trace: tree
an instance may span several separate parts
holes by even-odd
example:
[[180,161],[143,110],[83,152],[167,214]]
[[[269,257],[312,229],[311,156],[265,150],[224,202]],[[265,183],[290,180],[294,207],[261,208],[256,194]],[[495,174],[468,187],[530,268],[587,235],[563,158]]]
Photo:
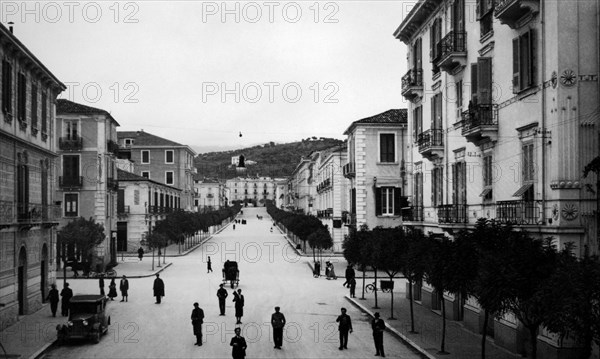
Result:
[[394,319],[394,311],[393,280],[396,275],[401,272],[402,266],[401,260],[403,259],[403,254],[406,250],[406,242],[403,228],[399,227],[397,228],[384,230],[375,228],[374,231],[379,238],[375,242],[375,252],[378,258],[379,266],[381,268],[388,274],[390,283],[391,305],[390,319]]
[[307,240],[309,244],[313,251],[313,261],[316,262],[315,253],[315,249],[319,250],[328,249],[333,246],[333,241],[329,232],[326,228],[322,227],[308,236]]
[[414,302],[413,287],[415,283],[422,281],[425,269],[425,259],[428,252],[427,243],[422,231],[418,229],[407,229],[407,233],[405,237],[406,244],[406,248],[399,259],[401,270],[408,282],[409,298],[411,322],[411,333],[416,333],[414,326]]
[[362,272],[362,294],[361,299],[364,300],[365,288],[365,277],[366,265],[362,254],[363,250],[362,249],[365,238],[368,234],[368,226],[364,223],[358,231],[354,228],[350,227],[350,233],[345,238],[342,244],[343,254],[349,264],[356,264]]
[[[154,251],[155,249],[159,249],[159,250],[167,245],[168,241],[168,239],[163,233],[154,231],[153,232],[149,234],[146,238],[147,243],[148,247],[152,249],[153,258],[152,263],[152,270],[154,270]],[[160,266],[160,256],[158,259],[158,266]]]
[[[97,224],[93,218],[86,219],[82,217],[80,217],[70,222],[61,229],[58,233],[58,239],[62,246],[73,246],[76,251],[82,254],[82,262],[84,263],[84,267],[92,264],[89,257],[90,257],[92,250],[102,243],[105,239],[104,228],[102,224]],[[67,260],[66,255],[66,250],[63,250],[63,265],[65,281],[66,281],[66,264]]]

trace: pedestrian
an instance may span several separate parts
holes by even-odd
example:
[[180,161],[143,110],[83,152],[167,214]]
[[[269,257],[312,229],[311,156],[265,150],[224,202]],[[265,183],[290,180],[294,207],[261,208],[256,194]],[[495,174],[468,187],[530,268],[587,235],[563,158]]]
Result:
[[313,273],[314,277],[320,277],[320,271],[321,265],[319,261],[315,261],[314,266],[314,271]]
[[62,297],[61,302],[61,312],[62,316],[68,316],[69,314],[70,299],[73,297],[73,292],[69,287],[69,283],[65,283],[63,288],[61,291],[60,296]]
[[273,338],[275,346],[273,347],[276,349],[281,349],[283,338],[283,329],[286,323],[285,316],[280,311],[280,307],[276,305],[275,309],[275,313],[273,313],[271,318],[271,322],[273,329]]
[[56,284],[52,284],[49,292],[47,296],[46,300],[50,302],[50,306],[53,318],[54,317],[56,317],[56,313],[58,305],[59,299],[59,294],[57,289],[56,288]]
[[327,273],[327,279],[337,279],[333,265],[330,261],[328,265],[329,267],[329,269]]
[[352,333],[353,331],[350,317],[346,313],[346,309],[341,307],[341,315],[337,316],[336,322],[339,322],[338,330],[339,330],[340,345],[339,350],[347,349],[348,337],[348,333]]
[[352,279],[355,278],[355,272],[351,264],[348,264],[348,265],[345,271],[345,278],[346,280],[343,285],[347,287],[349,287],[351,278]]
[[350,294],[351,298],[355,298],[356,280],[355,278],[352,278],[350,281],[349,285],[350,289]]
[[156,273],[156,277],[154,281],[153,289],[153,293],[156,298],[156,300],[155,304],[161,304],[161,299],[164,295],[165,297],[164,287],[164,283],[162,279],[160,278],[158,273]]
[[235,335],[230,342],[230,346],[232,346],[232,355],[233,359],[241,359],[245,358],[246,354],[247,345],[245,340],[246,339],[240,336],[241,331],[242,330],[238,327],[234,329]]
[[121,302],[128,301],[128,292],[129,286],[128,281],[125,275],[123,275],[121,281],[120,280],[120,285],[119,287],[122,295],[122,299]]
[[233,229],[234,231],[236,227],[234,223],[232,227]]
[[191,315],[191,319],[193,328],[193,332],[196,337],[196,341],[195,345],[202,346],[202,326],[204,317],[204,313],[197,302],[193,304],[194,308]]
[[217,295],[219,302],[220,316],[224,316],[225,314],[225,301],[228,294],[227,290],[225,289],[223,284],[219,284],[219,288],[217,291]]
[[101,274],[99,276],[99,281],[100,293],[101,295],[105,295],[104,285],[105,286],[104,280],[104,276],[105,275]]
[[273,228],[271,226],[270,230],[271,234],[273,232]]
[[240,293],[242,293],[242,289],[238,289],[236,294],[234,290],[234,295],[233,302],[235,302],[235,310],[236,324],[242,324],[241,319],[243,315],[243,308],[245,303],[243,302],[245,301],[244,296]]
[[144,255],[144,251],[142,247],[139,247],[138,252],[137,250],[139,260],[142,261],[143,255]]
[[209,273],[213,271],[212,268],[212,264],[210,256],[208,256],[207,265],[207,273]]
[[110,282],[109,286],[109,290],[108,297],[109,297],[112,302],[116,296],[117,298],[117,294],[116,287],[115,278],[113,277]]
[[376,312],[373,319],[371,324],[374,343],[376,350],[375,356],[385,357],[384,351],[383,340],[383,333],[386,327],[384,321],[380,317],[380,313]]

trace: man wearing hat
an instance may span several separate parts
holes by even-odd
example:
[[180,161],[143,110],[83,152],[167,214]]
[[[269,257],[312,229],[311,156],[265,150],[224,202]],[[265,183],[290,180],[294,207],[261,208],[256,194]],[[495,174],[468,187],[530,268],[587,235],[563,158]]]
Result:
[[373,319],[371,324],[372,328],[373,337],[376,350],[375,356],[385,357],[383,343],[383,333],[385,329],[385,325],[384,321],[380,317],[380,313],[376,312]]
[[194,308],[191,315],[191,319],[193,328],[193,332],[196,337],[196,341],[195,345],[202,346],[202,327],[204,316],[203,309],[199,308],[199,304],[196,302],[193,304]]
[[276,305],[275,309],[275,313],[273,313],[271,318],[271,322],[273,329],[273,338],[275,346],[273,347],[276,349],[281,349],[283,338],[283,329],[285,325],[286,321],[285,316],[280,311],[280,307]]
[[219,302],[220,315],[223,316],[225,315],[225,300],[228,295],[228,293],[226,289],[225,290],[223,284],[220,284],[217,293],[217,295]]

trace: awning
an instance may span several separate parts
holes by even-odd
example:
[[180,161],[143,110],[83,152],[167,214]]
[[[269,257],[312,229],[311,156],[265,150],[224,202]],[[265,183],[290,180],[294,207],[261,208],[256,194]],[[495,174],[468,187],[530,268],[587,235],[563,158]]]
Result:
[[484,189],[482,193],[478,196],[483,197],[484,197],[488,195],[492,190],[492,188],[487,188],[485,189]]
[[533,184],[531,183],[521,186],[513,195],[513,197],[519,197],[523,196],[523,195],[527,190],[533,186]]

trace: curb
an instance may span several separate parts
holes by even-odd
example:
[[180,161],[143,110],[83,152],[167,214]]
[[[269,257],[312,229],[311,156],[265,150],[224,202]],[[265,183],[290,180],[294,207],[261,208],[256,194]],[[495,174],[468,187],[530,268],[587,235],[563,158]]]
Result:
[[[393,335],[399,338],[403,341],[409,345],[415,350],[425,357],[429,359],[438,359],[429,353],[419,346],[414,342],[403,334],[394,328],[386,324],[386,331],[390,332]],[[374,313],[363,305],[355,300],[351,298],[347,295],[345,295],[346,300],[358,308],[363,312],[368,314],[369,316],[373,317]]]
[[56,340],[50,343],[47,343],[40,349],[34,353],[28,358],[30,359],[37,359],[41,357],[48,349],[48,348],[56,343]]

